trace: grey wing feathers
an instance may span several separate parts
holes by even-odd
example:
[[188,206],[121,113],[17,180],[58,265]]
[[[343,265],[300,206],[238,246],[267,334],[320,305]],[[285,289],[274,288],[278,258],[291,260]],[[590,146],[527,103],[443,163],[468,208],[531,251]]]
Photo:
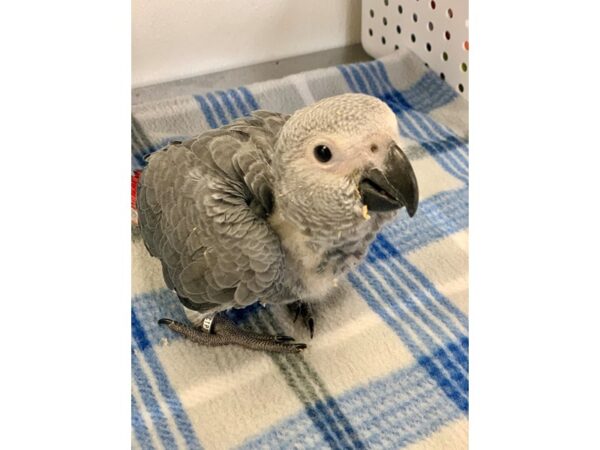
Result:
[[272,208],[270,156],[279,130],[288,116],[256,111],[251,118],[242,119],[220,129],[207,132],[195,139],[172,145],[150,157],[140,179],[137,203],[142,235],[150,253],[161,260],[166,284],[181,296],[190,300],[201,310],[221,305],[240,306],[248,304],[276,289],[283,269],[283,257],[279,239],[263,217]]

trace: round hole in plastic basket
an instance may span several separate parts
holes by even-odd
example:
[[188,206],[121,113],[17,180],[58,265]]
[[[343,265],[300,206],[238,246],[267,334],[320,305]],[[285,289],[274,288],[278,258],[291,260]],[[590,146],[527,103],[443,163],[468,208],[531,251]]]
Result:
[[440,74],[440,78],[443,80],[445,80],[445,75],[442,71]]
[[443,61],[448,61],[448,53],[444,51],[442,54],[442,57]]
[[463,62],[461,65],[461,71],[463,72],[467,72],[467,64]]
[[433,0],[430,3],[430,5],[431,9],[435,10],[436,8],[436,2]]
[[401,29],[400,25],[397,25],[396,28],[397,33],[399,34],[401,33]]
[[446,40],[450,40],[451,39],[451,35],[449,31],[445,31],[445,35],[444,33]]
[[381,38],[381,41],[384,46],[386,43],[386,39],[383,35]]
[[389,0],[384,0],[384,5],[387,6],[389,5]]
[[459,84],[458,87],[458,89],[461,93],[464,92],[464,86],[461,84]]
[[431,44],[428,41],[426,44],[426,48],[428,52],[431,52],[432,48]]
[[401,14],[403,13],[403,9],[402,5],[398,5],[398,13]]
[[371,18],[375,17],[374,16],[374,11],[372,8],[369,12]]
[[413,13],[412,18],[415,23],[418,21],[418,15],[415,13]]
[[373,36],[373,31],[370,27],[368,30],[369,36]]
[[453,18],[453,10],[450,8],[449,7],[447,11],[447,15],[449,18]]
[[400,47],[396,44],[394,47],[394,50],[398,50],[399,48]]
[[416,41],[416,37],[414,33],[412,34],[411,35],[411,40],[414,44]]
[[429,31],[433,31],[434,30],[434,26],[433,22],[430,21],[428,24],[428,29]]
[[387,26],[387,18],[385,17],[382,18],[383,24],[385,26]]
[[464,41],[463,46],[464,50],[467,51],[469,50],[469,41]]

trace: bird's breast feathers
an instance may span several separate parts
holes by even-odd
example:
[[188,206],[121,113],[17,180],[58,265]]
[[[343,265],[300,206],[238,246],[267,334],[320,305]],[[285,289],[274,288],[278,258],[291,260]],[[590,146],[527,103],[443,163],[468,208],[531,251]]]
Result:
[[357,250],[355,245],[352,250],[346,252],[326,243],[317,243],[310,236],[288,221],[276,209],[269,218],[269,223],[279,236],[285,257],[285,275],[287,287],[299,298],[305,301],[319,301],[326,300],[340,285],[345,272],[354,264],[358,263],[369,243],[365,243],[359,247],[365,247]]

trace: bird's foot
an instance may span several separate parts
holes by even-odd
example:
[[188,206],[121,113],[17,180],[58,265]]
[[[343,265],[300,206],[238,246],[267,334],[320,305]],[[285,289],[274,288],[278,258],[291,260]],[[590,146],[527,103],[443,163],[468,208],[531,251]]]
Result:
[[312,308],[310,304],[299,300],[289,305],[290,310],[295,314],[294,319],[295,323],[300,316],[304,324],[309,330],[311,339],[312,339],[314,335],[315,321]]
[[204,318],[201,328],[192,327],[173,320],[164,318],[157,322],[162,325],[166,325],[169,329],[182,335],[188,339],[199,344],[209,346],[232,345],[237,345],[254,350],[283,353],[297,353],[308,347],[303,343],[295,342],[293,337],[282,335],[265,335],[244,330],[235,325],[233,322],[224,316],[218,314]]

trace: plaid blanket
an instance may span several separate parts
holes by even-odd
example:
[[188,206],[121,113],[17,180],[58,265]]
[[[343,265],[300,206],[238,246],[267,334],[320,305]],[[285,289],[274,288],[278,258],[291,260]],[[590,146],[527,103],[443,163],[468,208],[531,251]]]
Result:
[[138,236],[132,239],[132,446],[138,448],[248,448],[332,448],[336,449],[467,448],[468,387],[468,321],[467,317],[468,271],[468,150],[467,103],[406,49],[384,58],[366,63],[326,68],[239,88],[136,105],[133,109],[132,140],[132,167],[139,170],[144,164],[144,156],[172,140],[184,138],[225,124],[258,108],[289,113],[325,97],[348,92],[361,92],[379,97],[396,112],[404,149],[413,163],[421,193],[419,211],[410,221],[405,211],[379,234],[363,263],[347,277],[346,295],[338,301],[320,306],[316,313],[317,330],[313,341],[284,308],[255,306],[229,313],[242,327],[271,333],[284,332],[310,345],[301,355],[264,354],[232,346],[214,349],[194,344],[157,325],[158,317],[186,320],[176,295],[165,288],[159,262],[149,256]]

